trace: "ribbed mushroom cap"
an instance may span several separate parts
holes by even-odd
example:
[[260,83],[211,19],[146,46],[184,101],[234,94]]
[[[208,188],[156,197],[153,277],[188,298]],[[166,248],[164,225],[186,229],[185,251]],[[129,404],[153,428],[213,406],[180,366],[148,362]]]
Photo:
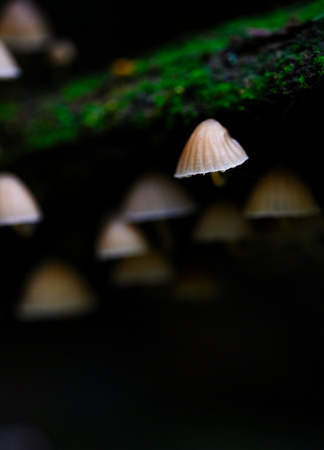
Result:
[[287,169],[280,167],[275,167],[266,174],[261,181],[259,181],[248,197],[244,210],[245,216],[249,218],[284,217],[294,217],[309,216],[320,213],[320,208],[309,189],[299,177]]
[[161,173],[155,172],[148,172],[138,178],[130,189],[125,198],[121,208],[121,213],[124,218],[132,222],[151,221],[184,216],[194,212],[196,205],[183,188],[177,181]]
[[153,250],[141,256],[134,256],[116,261],[116,264],[111,273],[111,281],[114,285],[122,287],[131,286],[148,286],[164,284],[170,282],[174,275],[174,270],[169,260],[158,252]]
[[23,182],[16,176],[10,173],[0,173],[0,225],[11,225],[32,223],[39,222],[42,218],[42,213],[38,204],[34,196]]
[[11,53],[9,52],[5,43],[0,40],[0,79],[9,79],[16,78],[21,75],[21,70],[15,60]]
[[224,171],[243,163],[249,158],[239,143],[229,135],[228,131],[217,121],[213,119],[208,119],[201,122],[194,130],[186,144],[179,158],[174,176],[177,178],[187,177],[198,174],[203,174],[211,172]]
[[96,307],[96,302],[94,294],[86,282],[72,266],[65,262],[57,260],[45,260],[27,277],[20,301],[17,305],[15,315],[18,319],[23,320],[59,319],[62,318],[81,315],[91,312]]
[[103,260],[108,259],[112,259],[144,254],[149,250],[149,245],[146,239],[140,230],[135,225],[114,217],[109,219],[104,225],[98,237],[96,245],[96,254],[99,259]]
[[193,241],[200,242],[211,242],[216,241],[231,242],[235,242],[252,236],[252,230],[251,226],[243,215],[239,208],[233,203],[229,201],[223,200],[212,204],[206,208],[198,219],[192,234]]
[[37,5],[32,0],[12,0],[7,2],[1,11],[0,20],[0,36],[13,51],[22,52],[32,52],[44,48],[44,45],[48,42],[52,35],[51,28],[46,17]]

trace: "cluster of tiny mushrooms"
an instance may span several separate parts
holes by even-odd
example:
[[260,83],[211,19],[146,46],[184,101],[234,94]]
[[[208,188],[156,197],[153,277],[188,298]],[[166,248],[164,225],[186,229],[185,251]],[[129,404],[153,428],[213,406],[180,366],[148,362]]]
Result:
[[[154,250],[136,224],[149,221],[156,223],[166,248],[172,244],[166,229],[162,227],[164,220],[189,215],[197,209],[195,203],[176,180],[159,172],[149,172],[141,176],[129,191],[119,212],[105,220],[96,241],[95,255],[100,260],[117,260],[111,279],[116,286],[138,286],[146,284],[157,285],[169,280],[173,273],[172,267],[159,252]],[[258,182],[248,198],[243,214],[236,206],[225,200],[210,205],[198,220],[192,235],[193,241],[200,242],[227,241],[234,242],[252,235],[249,219],[266,218],[306,217],[318,214],[321,210],[308,188],[299,177],[286,168],[274,167]],[[20,320],[54,319],[84,314],[96,309],[97,302],[94,294],[85,281],[72,266],[62,261],[44,260],[28,277],[20,300],[15,311],[16,317]],[[244,163],[248,158],[244,149],[216,119],[208,118],[197,125],[184,147],[173,176],[178,179],[194,175],[210,173],[215,186],[224,186],[223,172]],[[0,176],[0,225],[13,227],[20,235],[29,236],[35,231],[36,224],[43,219],[42,211],[31,191],[16,174],[2,172]],[[3,15],[0,23],[0,78],[14,78],[20,75],[20,70],[2,39],[12,48],[26,51],[27,37],[14,36],[16,24],[11,21],[6,22]],[[24,24],[27,29],[32,28],[30,46],[34,48],[52,41],[48,27],[31,2],[27,0],[12,0],[8,5],[7,16],[13,16],[20,11],[18,16],[26,18],[32,12],[33,26]],[[187,298],[196,295],[203,297],[215,294],[215,283],[203,275],[198,288],[193,277],[189,277],[191,284],[178,284],[178,295]]]

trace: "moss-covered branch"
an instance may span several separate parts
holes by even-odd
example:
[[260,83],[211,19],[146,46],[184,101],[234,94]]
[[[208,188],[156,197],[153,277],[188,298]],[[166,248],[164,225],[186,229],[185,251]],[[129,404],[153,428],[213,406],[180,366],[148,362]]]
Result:
[[278,101],[284,97],[296,98],[321,87],[324,80],[324,10],[324,0],[273,11],[261,17],[240,18],[220,26],[188,41],[178,42],[154,53],[144,59],[132,62],[125,77],[109,71],[72,81],[59,92],[21,103],[0,104],[0,127],[2,148],[2,161],[11,162],[30,152],[43,150],[64,144],[77,142],[86,136],[101,135],[120,130],[132,130],[150,127],[157,120],[164,129],[172,128],[179,120],[188,125],[198,117],[216,116],[221,110],[233,113],[254,110],[261,104]]

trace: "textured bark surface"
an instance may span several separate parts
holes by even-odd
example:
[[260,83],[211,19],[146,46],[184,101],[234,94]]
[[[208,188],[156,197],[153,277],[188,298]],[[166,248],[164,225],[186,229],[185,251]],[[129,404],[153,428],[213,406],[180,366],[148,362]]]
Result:
[[0,123],[3,163],[11,164],[29,153],[82,142],[95,137],[113,139],[118,135],[120,144],[126,135],[142,136],[152,134],[154,143],[164,141],[167,133],[186,127],[190,130],[199,120],[211,116],[240,122],[240,116],[255,118],[278,103],[282,112],[296,103],[300,104],[313,96],[322,95],[324,68],[324,19],[319,18],[323,2],[316,2],[309,5],[275,11],[262,17],[254,17],[235,20],[187,41],[178,42],[153,54],[142,60],[122,62],[122,68],[82,77],[52,92],[26,92],[23,85],[15,92],[14,87],[12,99],[0,104]]

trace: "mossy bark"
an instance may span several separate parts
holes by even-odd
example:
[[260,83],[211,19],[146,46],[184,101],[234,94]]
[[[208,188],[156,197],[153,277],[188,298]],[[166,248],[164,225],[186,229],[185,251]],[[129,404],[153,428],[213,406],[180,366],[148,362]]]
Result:
[[0,104],[1,159],[4,164],[11,164],[27,154],[61,146],[74,144],[96,136],[125,135],[133,132],[145,133],[151,129],[163,130],[163,133],[155,135],[156,140],[163,139],[164,132],[172,130],[179,126],[191,126],[202,118],[246,114],[257,116],[260,109],[279,102],[284,109],[293,103],[322,90],[324,75],[324,19],[320,18],[324,10],[324,1],[317,1],[271,12],[261,17],[249,17],[235,20],[186,41],[178,42],[140,60],[131,62],[125,74],[111,70],[77,79],[56,91],[30,99],[25,95],[24,101],[16,100]]

